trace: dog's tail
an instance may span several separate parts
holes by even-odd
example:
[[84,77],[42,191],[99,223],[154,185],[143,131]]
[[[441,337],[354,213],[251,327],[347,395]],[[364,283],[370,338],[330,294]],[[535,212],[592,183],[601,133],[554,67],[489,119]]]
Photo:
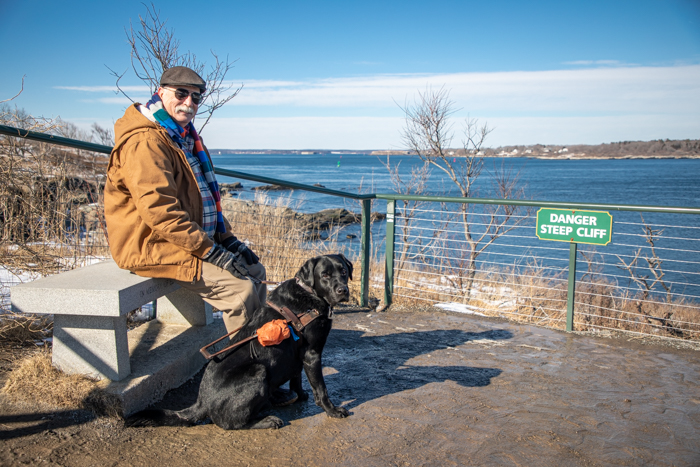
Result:
[[128,417],[125,421],[126,426],[133,427],[146,427],[169,426],[194,426],[200,418],[196,412],[195,405],[191,407],[180,411],[175,411],[164,409],[146,409]]

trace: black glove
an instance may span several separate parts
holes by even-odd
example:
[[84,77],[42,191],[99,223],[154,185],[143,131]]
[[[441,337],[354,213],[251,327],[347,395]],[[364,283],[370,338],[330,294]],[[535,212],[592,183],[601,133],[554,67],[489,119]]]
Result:
[[245,265],[240,261],[240,257],[222,247],[221,245],[215,243],[208,253],[202,257],[202,259],[212,264],[230,272],[236,277],[240,279],[248,278],[249,272]]
[[247,245],[239,240],[234,236],[232,236],[223,241],[222,244],[227,250],[235,254],[240,254],[245,260],[248,265],[258,264],[260,258],[251,250],[247,246]]

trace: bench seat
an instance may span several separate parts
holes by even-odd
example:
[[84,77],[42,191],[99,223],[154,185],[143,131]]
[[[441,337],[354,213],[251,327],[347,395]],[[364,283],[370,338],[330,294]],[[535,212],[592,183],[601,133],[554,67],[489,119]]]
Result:
[[115,381],[124,380],[131,372],[129,345],[127,334],[127,313],[155,300],[157,321],[161,324],[187,326],[207,326],[213,322],[212,308],[197,295],[180,287],[175,281],[167,279],[144,278],[118,268],[114,261],[110,260],[11,287],[11,300],[14,311],[32,314],[53,314],[54,318],[52,359],[54,366],[65,372],[86,374]]

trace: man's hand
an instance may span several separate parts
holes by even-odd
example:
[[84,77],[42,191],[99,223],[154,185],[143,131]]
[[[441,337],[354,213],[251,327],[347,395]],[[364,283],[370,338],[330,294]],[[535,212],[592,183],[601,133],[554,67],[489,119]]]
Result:
[[235,254],[240,254],[244,258],[245,262],[249,265],[257,264],[259,261],[259,257],[251,250],[247,246],[247,245],[239,240],[234,236],[232,236],[223,241],[222,245],[229,251]]
[[220,245],[215,243],[213,248],[211,248],[207,254],[202,257],[202,259],[216,266],[229,271],[236,277],[240,279],[245,279],[249,277],[249,272],[245,265],[240,261],[240,257],[229,251]]

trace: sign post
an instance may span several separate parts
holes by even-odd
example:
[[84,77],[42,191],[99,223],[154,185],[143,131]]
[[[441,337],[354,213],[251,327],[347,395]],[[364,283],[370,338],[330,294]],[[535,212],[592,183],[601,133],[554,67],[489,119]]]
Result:
[[537,211],[536,234],[540,240],[559,241],[570,243],[566,330],[571,332],[573,328],[577,247],[578,243],[608,246],[612,238],[612,216],[609,212],[544,208]]

